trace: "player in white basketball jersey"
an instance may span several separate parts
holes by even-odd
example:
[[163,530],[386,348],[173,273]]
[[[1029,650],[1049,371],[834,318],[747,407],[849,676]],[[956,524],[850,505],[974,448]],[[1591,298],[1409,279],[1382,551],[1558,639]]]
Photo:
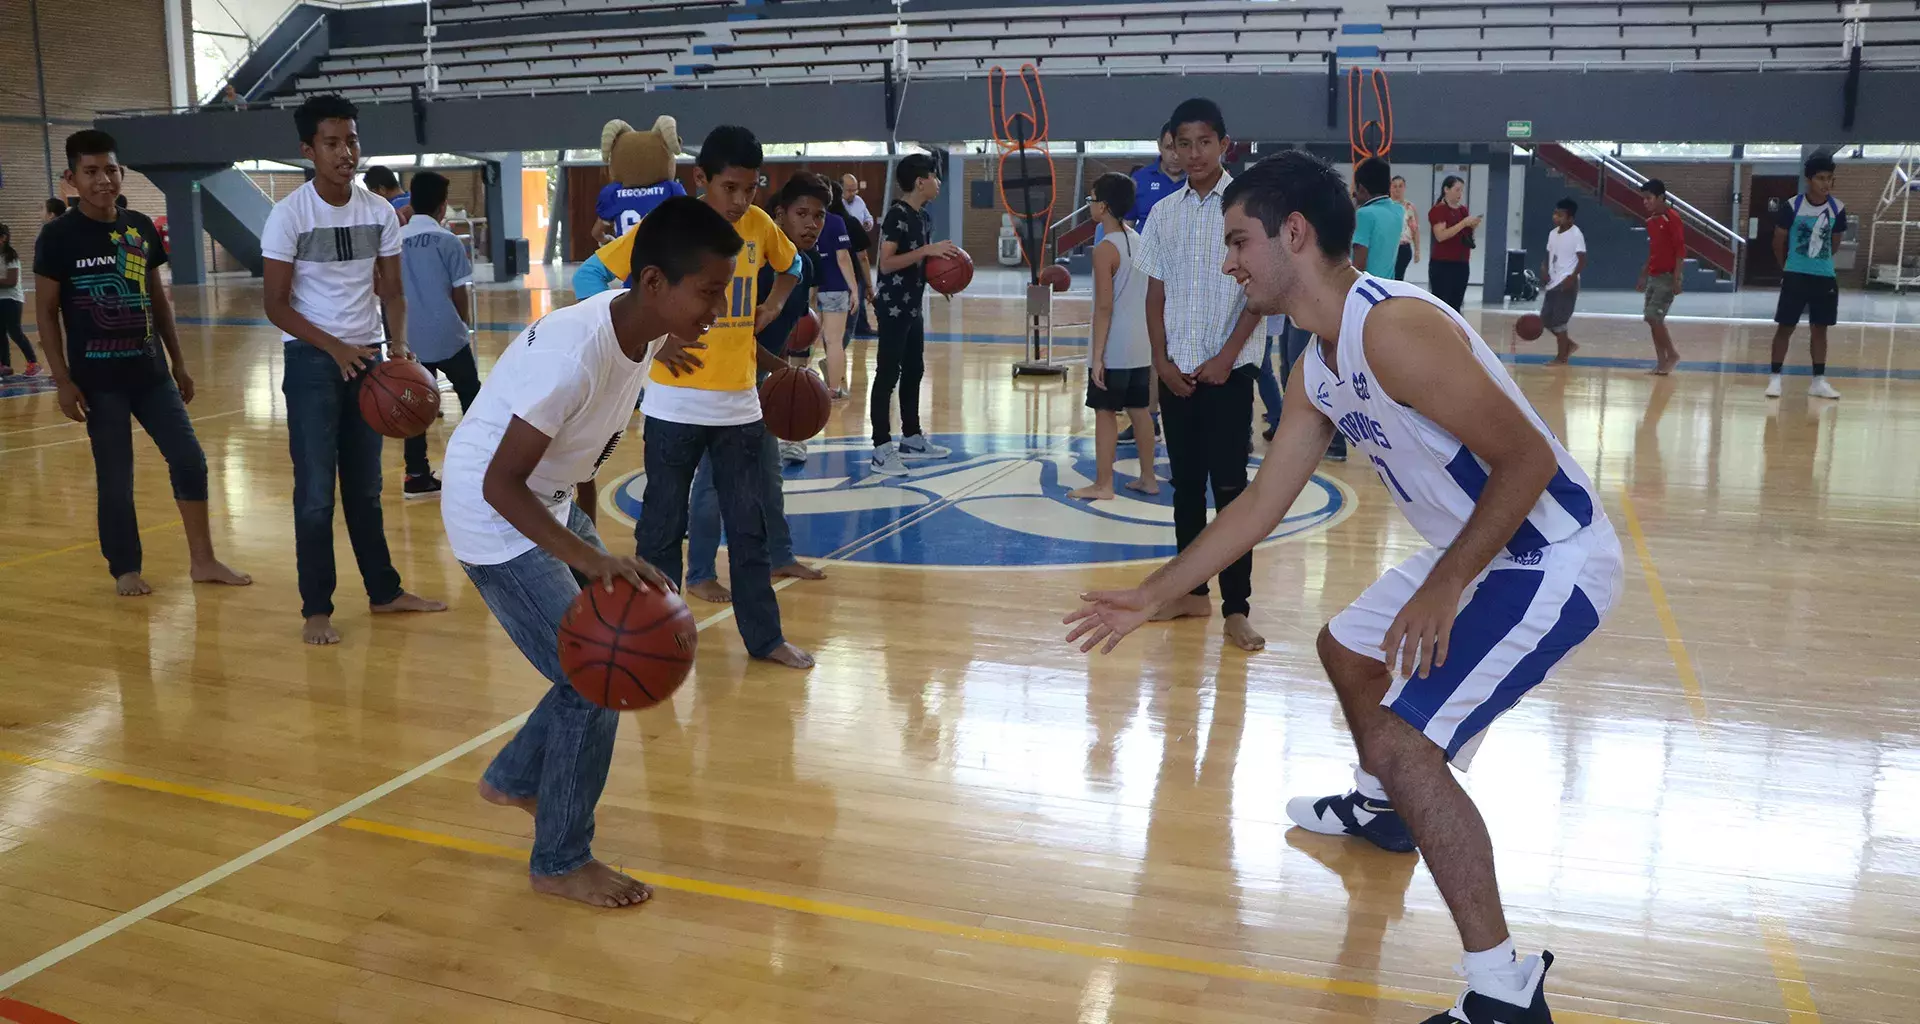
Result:
[[1462,935],[1467,990],[1453,1008],[1428,1024],[1549,1024],[1542,988],[1551,953],[1518,959],[1503,916],[1486,825],[1447,765],[1465,766],[1485,729],[1596,629],[1622,585],[1621,548],[1590,481],[1531,408],[1490,349],[1456,313],[1416,286],[1374,278],[1356,270],[1347,258],[1356,216],[1345,184],[1327,163],[1300,151],[1266,159],[1233,182],[1225,194],[1226,271],[1240,281],[1256,315],[1283,313],[1318,336],[1292,373],[1277,434],[1253,484],[1182,553],[1133,590],[1086,594],[1068,640],[1109,650],[1167,600],[1177,598],[1267,537],[1308,482],[1337,426],[1357,453],[1371,460],[1386,492],[1430,546],[1391,570],[1323,628],[1317,646],[1359,750],[1355,790],[1339,796],[1293,799],[1286,810],[1298,825],[1320,833],[1356,835],[1392,851],[1421,851]]

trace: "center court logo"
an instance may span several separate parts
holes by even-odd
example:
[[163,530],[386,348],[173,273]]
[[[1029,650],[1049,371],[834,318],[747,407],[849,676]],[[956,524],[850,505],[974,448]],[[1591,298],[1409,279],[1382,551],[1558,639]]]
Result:
[[[953,456],[942,461],[910,463],[911,477],[887,477],[870,472],[871,443],[865,438],[833,438],[811,442],[807,464],[786,468],[784,496],[796,556],[886,565],[956,568],[1080,566],[1166,559],[1175,553],[1171,488],[1161,456],[1161,494],[1151,498],[1119,487],[1133,479],[1132,448],[1123,448],[1116,474],[1116,500],[1088,503],[1066,497],[1069,491],[1092,482],[1094,439],[1059,435],[966,433],[935,435],[934,440],[953,449]],[[1354,494],[1339,482],[1316,474],[1267,542],[1315,534],[1341,521],[1353,509]],[[645,485],[643,472],[623,475],[604,490],[603,507],[630,527],[639,514]]]

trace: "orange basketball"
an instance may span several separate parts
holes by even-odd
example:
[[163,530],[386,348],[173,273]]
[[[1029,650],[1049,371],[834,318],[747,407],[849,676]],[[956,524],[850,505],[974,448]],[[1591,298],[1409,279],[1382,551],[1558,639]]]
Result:
[[787,339],[786,350],[791,355],[806,355],[819,337],[821,326],[819,318],[815,312],[809,310],[796,321]]
[[1516,323],[1515,332],[1521,339],[1529,341],[1538,339],[1543,334],[1543,320],[1537,313],[1528,313],[1521,316]]
[[420,364],[411,360],[388,360],[376,364],[360,378],[358,400],[362,416],[377,432],[392,438],[409,438],[421,434],[432,424],[440,410],[440,394],[430,375]]
[[668,699],[682,685],[690,670],[697,646],[697,625],[687,605],[677,593],[637,588],[623,578],[616,578],[612,590],[596,582],[581,591],[560,623],[559,660],[570,683],[588,702],[617,711],[645,709]]
[[955,255],[930,257],[925,262],[926,282],[942,295],[951,296],[965,289],[972,280],[974,269],[971,259],[964,250],[958,250]]
[[1064,266],[1057,264],[1046,266],[1039,274],[1039,283],[1050,286],[1054,292],[1066,292],[1071,286],[1072,276],[1070,271]]
[[810,368],[786,367],[773,372],[760,384],[759,391],[764,421],[768,430],[777,438],[787,441],[806,441],[819,434],[825,427],[830,417],[832,401],[830,393],[823,379]]

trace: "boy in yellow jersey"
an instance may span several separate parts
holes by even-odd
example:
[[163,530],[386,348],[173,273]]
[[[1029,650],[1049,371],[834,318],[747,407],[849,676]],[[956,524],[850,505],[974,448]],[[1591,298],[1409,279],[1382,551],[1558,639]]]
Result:
[[[710,459],[729,551],[730,580],[738,628],[750,656],[805,670],[813,665],[812,655],[785,641],[773,586],[767,541],[763,460],[778,460],[776,441],[763,427],[755,371],[781,369],[785,361],[758,344],[754,335],[776,316],[794,287],[801,264],[795,247],[769,215],[753,204],[763,160],[762,148],[748,128],[723,124],[708,134],[697,159],[697,184],[704,188],[703,201],[723,215],[745,241],[734,267],[725,313],[699,342],[668,338],[667,347],[696,352],[697,368],[683,372],[656,358],[643,397],[646,487],[635,532],[637,556],[656,566],[678,585],[683,573],[682,543],[687,537],[690,487],[702,457]],[[634,230],[630,230],[595,254],[616,280],[629,277]],[[782,274],[764,304],[757,303],[757,276],[763,264]]]

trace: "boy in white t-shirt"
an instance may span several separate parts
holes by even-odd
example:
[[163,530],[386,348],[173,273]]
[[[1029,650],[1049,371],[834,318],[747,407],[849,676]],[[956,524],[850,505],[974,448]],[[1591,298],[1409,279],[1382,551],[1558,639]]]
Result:
[[285,340],[283,391],[286,397],[294,480],[296,563],[306,643],[320,645],[340,642],[331,620],[336,579],[333,524],[335,472],[350,540],[373,613],[445,611],[445,604],[405,593],[387,547],[380,501],[383,439],[359,414],[356,379],[379,360],[383,334],[381,302],[385,303],[391,358],[411,359],[403,338],[406,315],[400,266],[400,223],[391,204],[353,181],[360,155],[355,106],[339,96],[312,96],[293,112],[304,156],[312,162],[315,177],[275,205],[262,232],[265,312]]
[[1558,351],[1548,365],[1565,365],[1578,347],[1569,336],[1568,329],[1577,301],[1580,276],[1584,269],[1587,256],[1583,233],[1574,223],[1578,205],[1572,198],[1563,198],[1556,204],[1553,216],[1554,230],[1550,232],[1547,244],[1547,258],[1544,266],[1546,283],[1540,314],[1544,329],[1554,333]]
[[595,807],[607,778],[619,714],[585,701],[567,682],[559,661],[559,625],[585,579],[610,586],[617,575],[640,587],[672,589],[669,579],[641,558],[608,554],[586,512],[573,500],[576,482],[590,480],[625,432],[643,383],[650,344],[666,336],[654,358],[664,366],[687,372],[701,365],[689,352],[707,347],[696,340],[724,315],[742,238],[719,213],[692,198],[670,198],[640,223],[632,235],[632,288],[603,292],[537,320],[507,348],[449,440],[443,469],[442,516],[452,550],[493,614],[526,657],[553,684],[519,731],[491,762],[478,788],[488,802],[519,807],[533,815],[535,832],[529,870],[533,889],[604,907],[638,906],[652,895],[646,886],[591,857]]

